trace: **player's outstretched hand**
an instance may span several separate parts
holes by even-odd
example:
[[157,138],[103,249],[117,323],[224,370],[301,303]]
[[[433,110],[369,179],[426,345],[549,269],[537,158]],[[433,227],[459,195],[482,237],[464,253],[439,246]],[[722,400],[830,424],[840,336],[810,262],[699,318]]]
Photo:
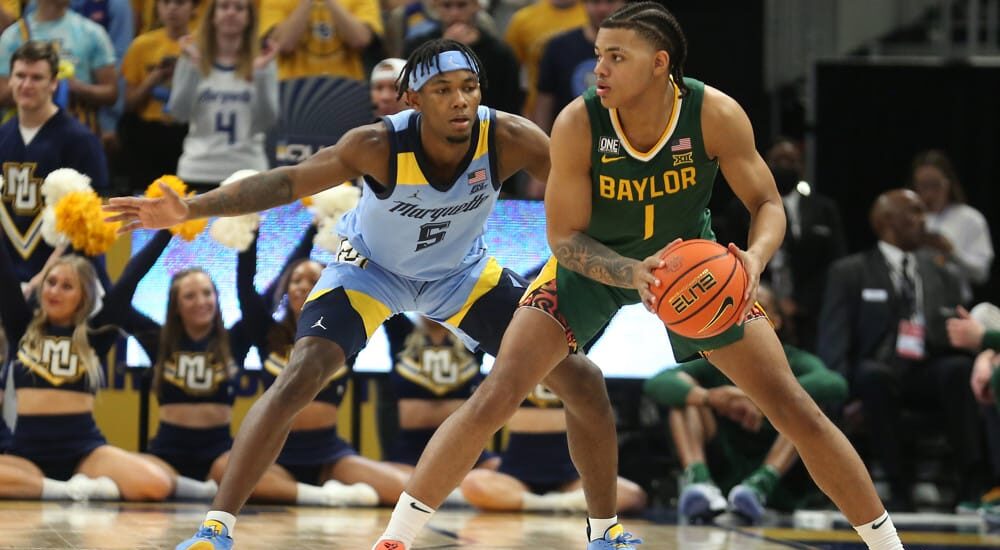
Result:
[[663,283],[654,275],[653,271],[665,265],[662,255],[666,249],[682,240],[678,238],[673,241],[652,255],[642,261],[633,274],[633,285],[639,293],[643,304],[649,312],[656,313],[656,294],[651,291],[651,287],[660,287]]
[[733,243],[729,243],[728,250],[739,259],[747,275],[747,287],[744,296],[744,307],[738,319],[737,324],[741,326],[755,305],[760,281],[760,275],[764,267],[764,263],[755,255],[741,249]]
[[176,225],[186,220],[188,213],[188,206],[180,196],[164,183],[158,183],[164,195],[156,198],[134,197],[121,197],[111,198],[108,204],[103,207],[105,211],[116,214],[106,220],[110,222],[118,221],[123,223],[117,232],[124,233],[138,228],[155,229],[161,229]]

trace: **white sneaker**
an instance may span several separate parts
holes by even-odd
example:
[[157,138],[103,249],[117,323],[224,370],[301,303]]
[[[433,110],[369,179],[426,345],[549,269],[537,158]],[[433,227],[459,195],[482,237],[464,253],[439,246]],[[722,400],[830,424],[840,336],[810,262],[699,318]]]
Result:
[[373,507],[378,505],[379,501],[379,497],[374,488],[367,484],[359,482],[351,485],[347,485],[335,480],[329,480],[323,484],[322,488],[327,497],[327,506],[336,506]]
[[551,500],[552,505],[552,510],[556,512],[563,512],[568,513],[583,512],[587,511],[586,498],[582,489],[565,492],[557,492],[549,493],[543,496]]
[[730,491],[728,498],[732,510],[748,519],[753,524],[758,524],[765,513],[765,500],[751,485],[739,484]]
[[96,478],[90,478],[81,473],[75,475],[67,481],[67,492],[74,501],[81,502],[86,502],[90,500],[103,500],[108,501],[119,500],[121,496],[119,488],[111,478],[104,476]]
[[680,514],[687,518],[697,518],[710,515],[714,516],[726,510],[728,504],[720,489],[716,485],[707,483],[693,483],[683,487],[678,506]]
[[353,496],[348,505],[360,507],[376,507],[379,503],[379,496],[376,490],[371,486],[365,483],[359,482],[347,487],[353,491]]

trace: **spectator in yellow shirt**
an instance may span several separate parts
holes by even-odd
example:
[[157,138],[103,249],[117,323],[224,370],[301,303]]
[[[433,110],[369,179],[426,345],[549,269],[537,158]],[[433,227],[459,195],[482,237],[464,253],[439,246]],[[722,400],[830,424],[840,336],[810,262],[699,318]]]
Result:
[[261,35],[269,37],[278,46],[278,78],[282,80],[322,75],[364,80],[366,76],[362,61],[362,52],[383,29],[378,0],[262,0],[261,5]]
[[0,0],[0,30],[4,29],[18,19],[21,15],[21,4],[19,0]]
[[537,0],[536,2],[517,11],[510,20],[505,37],[506,42],[511,46],[522,68],[522,87],[527,90],[527,96],[522,112],[530,114],[534,112],[534,101],[537,91],[538,70],[541,57],[548,40],[555,35],[564,31],[584,26],[589,21],[581,0]]
[[160,175],[176,173],[177,161],[182,151],[183,140],[187,132],[187,124],[175,121],[163,110],[170,95],[174,67],[181,51],[179,39],[189,32],[195,8],[193,0],[157,0],[156,4],[158,20],[163,26],[140,35],[132,42],[125,55],[122,66],[125,83],[125,109],[128,114],[122,121],[121,128],[129,179],[136,190],[141,190]]

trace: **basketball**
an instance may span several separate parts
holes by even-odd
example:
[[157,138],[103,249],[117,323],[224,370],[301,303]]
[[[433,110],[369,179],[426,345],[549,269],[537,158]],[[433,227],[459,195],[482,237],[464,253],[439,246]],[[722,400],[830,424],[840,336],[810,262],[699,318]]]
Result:
[[661,287],[649,287],[656,297],[656,312],[669,329],[680,336],[696,339],[709,338],[720,334],[735,324],[744,306],[744,295],[747,285],[746,272],[738,258],[725,247],[715,242],[702,239],[692,239],[683,241],[665,250],[662,255],[665,265],[652,272],[661,281]]

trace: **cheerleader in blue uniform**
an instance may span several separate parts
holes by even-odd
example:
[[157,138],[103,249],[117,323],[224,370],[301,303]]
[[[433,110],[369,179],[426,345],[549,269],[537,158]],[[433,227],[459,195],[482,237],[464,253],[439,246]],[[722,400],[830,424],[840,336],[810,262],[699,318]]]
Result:
[[[161,467],[173,481],[173,498],[185,500],[207,500],[213,497],[217,489],[215,478],[221,477],[232,440],[230,429],[239,363],[251,345],[244,319],[227,329],[223,322],[216,285],[206,271],[196,266],[177,271],[171,278],[165,322],[153,336],[139,339],[149,356],[155,358],[152,388],[158,402],[159,424],[146,456]],[[150,257],[150,266],[162,253],[171,239],[168,231],[159,231],[142,252]],[[121,289],[130,301],[139,281],[133,280]]]
[[[153,463],[140,455],[108,445],[96,424],[93,415],[95,395],[103,380],[103,370],[98,358],[106,354],[120,334],[113,326],[121,321],[115,314],[129,310],[128,299],[115,285],[104,297],[94,267],[87,259],[74,255],[63,256],[48,265],[43,273],[41,286],[36,290],[38,307],[33,313],[21,292],[14,264],[5,246],[0,246],[0,314],[11,348],[8,376],[12,378],[16,392],[17,421],[8,455],[0,456],[0,496],[15,498],[162,500],[170,493],[172,483],[168,476]],[[139,280],[152,264],[142,265],[143,259],[139,257],[130,261],[120,281]]]

